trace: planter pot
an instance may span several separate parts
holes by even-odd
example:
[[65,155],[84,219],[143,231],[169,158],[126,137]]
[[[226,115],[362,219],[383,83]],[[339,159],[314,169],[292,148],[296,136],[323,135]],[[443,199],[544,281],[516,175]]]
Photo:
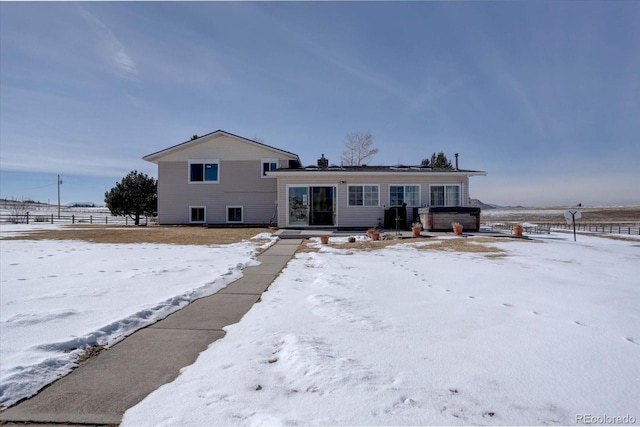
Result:
[[523,227],[520,225],[514,225],[513,228],[513,234],[516,236],[522,236],[523,234]]
[[458,235],[462,235],[463,230],[463,226],[461,225],[454,225],[453,228],[454,234]]
[[351,243],[355,243],[356,239],[356,238],[352,236],[348,238],[348,242]]
[[412,227],[413,236],[415,237],[419,237],[421,234],[421,227],[414,227],[413,229]]
[[321,236],[320,239],[322,244],[328,244],[329,238],[328,236]]
[[375,231],[371,233],[371,239],[376,241],[380,239],[380,233],[376,231]]

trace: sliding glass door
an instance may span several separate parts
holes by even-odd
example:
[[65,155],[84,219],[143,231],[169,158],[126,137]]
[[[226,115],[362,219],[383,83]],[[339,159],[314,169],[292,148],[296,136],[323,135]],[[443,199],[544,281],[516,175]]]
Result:
[[291,226],[309,226],[309,218],[308,187],[304,186],[305,187],[289,187],[288,192],[288,224]]
[[309,225],[320,226],[330,226],[334,225],[335,200],[334,193],[334,187],[310,187],[311,197],[311,204],[310,221]]
[[335,223],[335,216],[336,192],[335,187],[331,186],[290,186],[288,189],[288,226],[333,226]]

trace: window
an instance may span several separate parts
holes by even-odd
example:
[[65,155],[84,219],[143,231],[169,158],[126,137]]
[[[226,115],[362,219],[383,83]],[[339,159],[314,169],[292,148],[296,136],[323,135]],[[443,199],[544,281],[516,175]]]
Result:
[[196,160],[194,161],[189,161],[189,182],[192,183],[219,183],[219,160]]
[[430,206],[460,206],[460,185],[432,185],[430,188]]
[[401,186],[391,185],[389,189],[390,206],[400,206],[405,203],[409,206],[420,206],[420,187],[417,185],[409,185]]
[[230,223],[242,223],[243,221],[243,207],[241,206],[227,206],[227,222]]
[[350,185],[348,188],[348,206],[379,206],[379,185]]
[[194,206],[190,208],[190,222],[193,223],[204,223],[206,218],[206,207]]
[[276,159],[263,159],[262,162],[262,176],[266,178],[266,172],[276,170],[278,167],[278,160]]

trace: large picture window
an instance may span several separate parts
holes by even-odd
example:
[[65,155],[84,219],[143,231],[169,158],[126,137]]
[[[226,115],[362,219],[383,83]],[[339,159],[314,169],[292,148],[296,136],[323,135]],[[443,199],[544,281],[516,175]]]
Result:
[[348,188],[348,202],[349,206],[379,206],[379,185],[350,185]]
[[189,183],[219,183],[219,160],[195,160],[189,162]]
[[430,206],[460,206],[460,185],[432,185],[430,188]]
[[420,206],[420,189],[419,185],[406,185],[402,186],[392,185],[389,188],[390,206],[402,206],[404,202],[409,206]]

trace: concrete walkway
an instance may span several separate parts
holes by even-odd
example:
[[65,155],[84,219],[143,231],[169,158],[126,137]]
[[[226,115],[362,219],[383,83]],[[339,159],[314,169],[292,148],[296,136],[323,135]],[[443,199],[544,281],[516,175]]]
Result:
[[181,368],[193,364],[200,353],[212,343],[226,335],[222,328],[240,320],[258,300],[296,251],[303,239],[280,240],[273,246],[257,257],[261,265],[243,269],[243,277],[211,296],[200,299],[147,328],[141,329],[113,347],[88,360],[68,375],[51,384],[36,395],[0,413],[0,424],[19,422],[100,425],[114,425],[119,424],[125,411],[139,402],[155,389],[176,379]]

